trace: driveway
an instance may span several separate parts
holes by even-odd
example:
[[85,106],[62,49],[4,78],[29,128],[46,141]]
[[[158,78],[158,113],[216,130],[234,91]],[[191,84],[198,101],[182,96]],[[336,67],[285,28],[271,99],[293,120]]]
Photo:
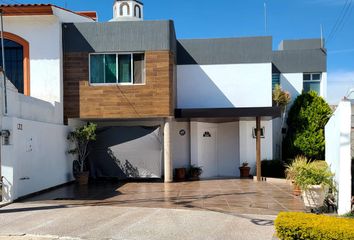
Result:
[[272,239],[274,232],[273,221],[279,211],[301,211],[303,207],[300,199],[292,196],[290,186],[286,184],[257,183],[250,180],[210,180],[204,181],[166,184],[162,183],[136,183],[116,184],[100,183],[85,187],[70,185],[19,202],[0,209],[0,239],[26,240],[31,239],[124,239],[128,240],[143,239],[167,239],[171,240],[178,239]]
[[182,182],[166,184],[162,183],[148,183],[144,182],[132,183],[97,183],[85,187],[72,184],[23,201],[26,203],[41,203],[58,204],[74,206],[102,206],[135,207],[161,208],[176,209],[203,210],[242,214],[251,214],[276,215],[281,211],[303,211],[304,209],[301,199],[292,195],[291,185],[279,183],[275,184],[264,182],[255,182],[251,180],[229,179],[222,180],[210,180],[187,182]]

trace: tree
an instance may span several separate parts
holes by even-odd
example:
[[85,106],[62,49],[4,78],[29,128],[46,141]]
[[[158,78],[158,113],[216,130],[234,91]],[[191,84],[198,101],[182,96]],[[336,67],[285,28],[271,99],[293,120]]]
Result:
[[282,157],[281,153],[283,136],[281,133],[281,129],[283,129],[286,113],[287,109],[287,105],[289,104],[291,100],[291,96],[289,92],[287,91],[283,91],[281,87],[277,84],[274,89],[272,93],[273,104],[280,108],[281,110],[280,128],[280,132],[278,133],[279,137],[279,141],[280,145],[279,151],[277,151],[277,152],[279,159],[282,159]]
[[67,139],[73,143],[74,143],[74,148],[68,151],[68,153],[75,155],[79,158],[73,162],[76,164],[79,166],[78,172],[84,172],[87,157],[89,156],[88,146],[90,142],[96,140],[96,131],[97,125],[93,123],[88,123],[88,124],[82,127],[78,128],[74,131],[69,133]]
[[312,160],[323,160],[325,153],[325,141],[324,128],[332,113],[332,111],[330,107],[323,98],[319,96],[315,91],[311,91],[307,93],[304,93],[297,97],[289,112],[287,121],[288,131],[283,144],[283,156],[288,159],[292,159],[299,155],[303,155]]

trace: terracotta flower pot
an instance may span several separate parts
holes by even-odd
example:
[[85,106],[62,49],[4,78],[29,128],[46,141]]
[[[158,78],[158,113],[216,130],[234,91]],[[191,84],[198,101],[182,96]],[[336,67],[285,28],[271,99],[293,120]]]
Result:
[[239,167],[240,173],[240,177],[243,178],[249,178],[250,174],[250,169],[252,168],[248,167]]
[[176,179],[177,181],[181,181],[186,179],[186,168],[177,168],[176,170],[175,168],[175,173]]
[[297,185],[293,183],[293,195],[298,196],[302,195],[301,194],[301,188]]
[[76,180],[79,185],[87,185],[89,180],[89,172],[80,172],[82,173],[78,173],[77,177],[76,175]]

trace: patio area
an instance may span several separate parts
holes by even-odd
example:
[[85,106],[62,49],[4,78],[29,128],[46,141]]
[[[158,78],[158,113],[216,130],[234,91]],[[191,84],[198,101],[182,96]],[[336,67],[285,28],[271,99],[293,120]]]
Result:
[[231,179],[219,179],[217,180],[207,180],[188,182],[180,182],[167,184],[158,182],[139,182],[117,183],[100,182],[91,184],[87,186],[79,186],[75,184],[69,185],[20,201],[26,203],[34,203],[57,204],[71,206],[104,206],[127,207],[161,208],[199,210],[206,210],[226,213],[249,214],[275,215],[282,211],[304,211],[304,207],[301,199],[292,195],[291,185],[284,183],[255,182],[251,180]]

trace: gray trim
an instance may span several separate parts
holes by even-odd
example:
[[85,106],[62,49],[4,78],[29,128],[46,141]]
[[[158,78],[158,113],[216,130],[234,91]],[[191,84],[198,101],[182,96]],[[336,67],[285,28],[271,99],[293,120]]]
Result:
[[188,109],[175,109],[175,117],[184,119],[195,118],[229,118],[252,117],[271,117],[276,118],[281,116],[281,109],[278,107],[257,107],[253,108],[210,108]]
[[282,73],[291,73],[314,72],[327,72],[327,55],[325,51],[321,49],[308,49],[306,50],[291,50],[277,51],[273,52],[273,59],[272,61],[277,70],[278,70]]
[[176,50],[174,27],[173,21],[168,20],[166,21],[138,21],[116,22],[94,23],[63,23],[63,46],[64,52],[97,52],[140,51],[169,50],[175,52]]
[[197,64],[201,65],[218,64],[256,63],[264,63],[271,62],[272,50],[272,37],[251,37],[247,38],[231,38],[209,39],[201,39],[179,40],[177,42],[177,65],[186,65]]
[[296,50],[315,49],[320,49],[321,47],[321,39],[300,39],[296,40],[283,40],[279,45],[278,51],[279,50]]

